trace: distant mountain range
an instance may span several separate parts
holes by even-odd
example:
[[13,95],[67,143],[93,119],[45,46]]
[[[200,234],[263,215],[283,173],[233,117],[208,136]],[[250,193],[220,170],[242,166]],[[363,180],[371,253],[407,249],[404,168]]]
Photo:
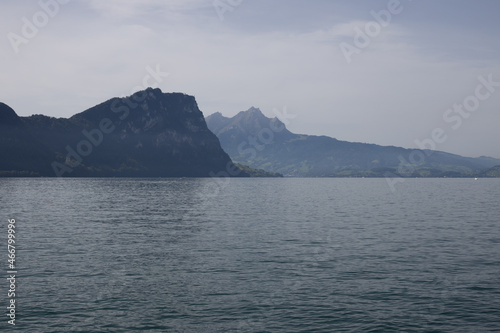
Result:
[[[93,177],[193,177],[226,176],[249,176],[256,171],[249,168],[244,171],[233,164],[229,156],[221,147],[218,139],[207,127],[202,113],[199,109],[194,97],[179,93],[162,93],[160,89],[147,89],[126,98],[114,98],[67,119],[35,115],[28,117],[20,117],[6,104],[0,103],[0,176]],[[268,175],[262,171],[257,171],[261,175]]]
[[258,109],[253,107],[229,119],[218,112],[205,119],[198,107],[194,97],[180,93],[164,93],[159,89],[149,88],[125,98],[114,98],[68,118],[54,118],[42,115],[20,117],[6,104],[0,103],[0,176],[91,177],[207,177],[212,176],[263,177],[290,176],[313,177],[460,177],[468,176],[483,177],[500,177],[500,160],[488,157],[470,158],[438,151],[408,149],[342,141],[330,137],[294,134],[277,118],[268,118]]
[[390,177],[394,176],[411,177],[453,177],[476,176],[491,177],[499,175],[500,159],[487,157],[471,158],[439,151],[406,149],[399,147],[341,141],[331,137],[295,134],[290,132],[279,119],[266,117],[259,109],[253,107],[246,111],[243,111],[231,118],[225,117],[219,112],[206,117],[208,128],[217,135],[223,148],[235,162],[272,172],[276,172],[289,176],[314,177]]

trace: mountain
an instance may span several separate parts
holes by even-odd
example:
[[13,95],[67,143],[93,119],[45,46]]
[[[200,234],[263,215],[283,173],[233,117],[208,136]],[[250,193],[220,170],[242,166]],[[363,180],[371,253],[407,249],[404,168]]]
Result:
[[493,167],[500,164],[500,160],[488,157],[470,158],[434,150],[414,150],[391,146],[383,146],[372,144],[348,142],[325,136],[302,135],[291,133],[279,119],[266,117],[259,109],[253,107],[248,110],[240,112],[232,118],[225,117],[219,112],[206,117],[208,128],[217,135],[223,148],[235,162],[272,172],[278,172],[288,176],[317,177],[383,177],[387,176],[422,177],[456,177]]
[[282,174],[278,173],[268,172],[262,169],[256,169],[248,167],[248,166],[237,163],[236,164],[237,167],[245,172],[251,176],[249,177],[269,177],[282,178],[283,176]]
[[10,175],[11,176],[33,176],[50,173],[54,154],[44,145],[27,131],[23,119],[16,114],[13,109],[3,103],[0,103],[0,176]]
[[500,176],[500,165],[498,165],[493,167],[482,171],[475,174],[474,176],[478,177],[489,178],[499,178]]
[[99,177],[103,176],[134,177],[174,177],[249,176],[247,172],[243,171],[234,165],[227,153],[221,148],[218,138],[208,129],[202,113],[199,109],[194,97],[179,93],[162,93],[160,89],[148,89],[124,98],[114,98],[73,116],[68,119],[35,115],[28,117],[20,117],[7,105],[0,103],[0,176],[42,176]]

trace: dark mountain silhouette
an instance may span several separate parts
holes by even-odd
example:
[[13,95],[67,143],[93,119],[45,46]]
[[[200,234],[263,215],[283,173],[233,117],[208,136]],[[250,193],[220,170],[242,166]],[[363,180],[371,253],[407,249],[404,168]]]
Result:
[[500,164],[500,160],[488,157],[470,158],[438,151],[405,149],[399,147],[341,141],[327,136],[300,135],[289,132],[283,123],[276,118],[271,119],[262,114],[259,109],[253,107],[246,111],[242,111],[230,119],[219,113],[212,114],[206,118],[208,127],[219,137],[222,147],[229,154],[233,161],[271,172],[277,172],[290,176],[303,176],[320,177],[327,176],[350,177],[390,177],[394,176],[429,177],[456,177],[465,176]]
[[161,90],[149,88],[126,98],[114,98],[67,119],[35,115],[28,117],[19,117],[11,108],[4,104],[0,104],[0,176],[82,176],[173,177],[248,176],[248,173],[236,167],[221,147],[218,139],[207,127],[202,113],[198,108],[194,97],[179,93],[162,93]]

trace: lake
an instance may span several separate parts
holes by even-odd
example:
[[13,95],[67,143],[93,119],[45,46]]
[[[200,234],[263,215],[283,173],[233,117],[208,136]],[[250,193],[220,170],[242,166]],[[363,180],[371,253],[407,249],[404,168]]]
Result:
[[[500,332],[500,179],[407,179],[392,191],[385,179],[294,178],[208,179],[0,179],[0,208],[3,276],[8,277],[7,249],[8,219],[16,220],[16,329],[24,332],[320,332]],[[8,281],[4,279],[0,289],[2,307],[7,308]],[[0,330],[12,328],[5,309]]]

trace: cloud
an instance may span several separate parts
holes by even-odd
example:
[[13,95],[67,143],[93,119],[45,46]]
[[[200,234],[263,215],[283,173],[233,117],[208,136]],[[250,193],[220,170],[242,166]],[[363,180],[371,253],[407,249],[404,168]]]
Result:
[[[269,9],[260,2],[246,2],[227,15],[227,20],[220,21],[210,1],[117,0],[113,1],[71,1],[17,56],[7,48],[0,49],[0,74],[7,79],[2,86],[0,98],[22,115],[41,113],[54,116],[70,116],[114,96],[130,94],[133,88],[141,85],[147,66],[158,66],[170,74],[160,86],[164,92],[179,91],[194,95],[205,115],[218,111],[229,116],[255,105],[271,116],[273,108],[281,109],[285,106],[298,117],[289,125],[292,130],[300,133],[329,135],[340,139],[412,147],[415,139],[424,138],[435,126],[443,126],[442,113],[451,105],[469,94],[479,75],[493,73],[500,79],[498,62],[454,47],[463,34],[447,30],[446,40],[433,36],[436,32],[420,26],[415,30],[405,17],[412,13],[409,9],[383,30],[347,64],[339,46],[340,41],[352,43],[356,27],[363,29],[371,18],[369,14],[331,19],[321,11],[314,17],[310,3],[305,16],[303,8],[295,2],[279,15],[264,14],[271,20],[263,22],[261,10],[268,9],[276,13],[279,6],[275,2]],[[499,97],[495,95],[460,131],[441,149],[471,155],[476,151],[473,136],[482,132],[483,136],[498,137],[494,125],[500,120],[493,111]],[[1,4],[1,28],[8,32],[12,21],[17,29],[22,15],[32,14],[37,7],[17,7],[13,18],[4,13],[13,6]],[[465,39],[484,53],[492,53],[494,48],[490,38],[471,30]],[[500,153],[492,143],[486,150],[500,157]],[[456,49],[460,54],[451,56]]]
[[159,11],[163,14],[170,13],[177,13],[183,11],[205,8],[211,6],[210,2],[203,0],[171,0],[167,1],[157,0],[106,0],[108,1],[91,0],[89,6],[104,16],[122,19],[140,16],[143,15],[150,15],[152,11]]

